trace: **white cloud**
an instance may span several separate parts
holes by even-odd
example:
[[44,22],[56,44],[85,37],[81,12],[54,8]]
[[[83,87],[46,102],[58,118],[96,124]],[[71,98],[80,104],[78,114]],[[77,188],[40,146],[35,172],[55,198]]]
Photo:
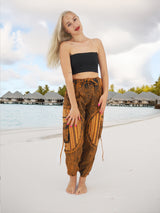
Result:
[[0,74],[0,80],[3,81],[7,81],[16,79],[20,79],[21,78],[20,74],[15,71],[11,69],[2,69],[1,67]]
[[24,32],[20,30],[16,30],[15,32],[12,31],[12,27],[11,23],[7,22],[4,26],[4,27],[0,29],[1,41],[1,55],[0,53],[1,59],[1,63],[4,64],[12,64],[23,59],[24,59],[25,56],[30,55],[46,55],[48,46],[47,46],[49,39],[49,35],[48,28],[46,22],[42,21],[38,23],[37,23],[33,29],[28,32]]
[[42,20],[42,21],[39,22],[39,24],[48,30],[48,27],[46,22]]
[[11,64],[24,58],[25,54],[25,50],[21,32],[19,30],[15,32],[12,32],[11,29],[11,23],[7,22],[4,26],[4,28],[0,28],[0,37],[1,35],[0,43],[1,49],[0,56],[2,65],[3,64]]
[[106,47],[106,52],[110,54],[116,54],[125,51],[127,51],[132,48],[137,44],[137,42],[133,36],[133,35],[128,32],[118,28],[118,27],[116,28],[110,28],[107,30],[102,33],[104,34],[101,34],[101,38],[103,42],[104,47]]
[[60,84],[64,84],[64,78],[60,69],[57,69],[53,71],[44,70],[39,67],[39,65],[30,65],[26,64],[22,66],[29,71],[26,75],[22,76],[22,82],[23,80],[25,84],[29,86],[27,87],[33,87],[37,88],[41,81],[42,83],[42,81],[46,84],[54,85],[55,86],[59,86]]
[[160,40],[157,42],[139,45],[132,49],[132,50],[121,53],[114,55],[109,55],[108,58],[108,64],[107,62],[108,67],[109,75],[113,81],[114,85],[116,85],[115,91],[116,90],[122,87],[131,88],[131,87],[140,86],[144,84],[151,84],[153,83],[153,79],[151,75],[151,71],[148,65],[148,63],[150,59],[155,52],[160,49]]
[[50,37],[49,34],[48,30],[47,25],[45,22],[42,22],[35,24],[34,28],[32,28],[30,32],[26,33],[23,33],[22,36],[23,39],[27,49],[27,53],[29,54],[38,55],[45,55],[47,51],[48,46],[47,45]]

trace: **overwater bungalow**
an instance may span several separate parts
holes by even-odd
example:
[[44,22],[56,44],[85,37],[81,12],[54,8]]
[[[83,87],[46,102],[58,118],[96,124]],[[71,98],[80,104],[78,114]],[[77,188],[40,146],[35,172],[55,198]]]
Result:
[[[63,103],[64,97],[55,92],[48,91],[45,95],[43,95],[38,92],[31,93],[25,94],[24,95],[17,91],[13,93],[9,91],[1,97],[0,98],[0,103],[28,104],[32,104],[51,105],[63,105]],[[120,106],[154,106],[159,103],[160,99],[160,96],[157,95],[151,92],[143,92],[139,94],[135,93],[136,92],[129,91],[124,93],[120,93],[109,91],[108,94],[107,101],[107,105]]]
[[0,103],[12,103],[12,101],[11,101],[13,93],[12,93],[9,91],[1,97],[0,98]]
[[47,92],[44,96],[45,99],[44,104],[51,105],[55,104],[59,105],[63,105],[63,103],[64,97],[60,95],[59,94],[52,91],[53,92],[49,91],[51,92]]
[[122,94],[123,93],[117,93],[112,96],[109,100],[107,98],[107,103],[108,105],[121,106],[153,106],[157,103],[155,102],[160,99],[160,96],[153,94],[155,93],[149,92],[143,92],[139,94],[136,93],[131,91],[129,91]]
[[50,105],[62,105],[64,97],[58,94],[59,93],[52,92],[48,92],[44,95],[43,95],[38,92],[31,93],[25,94],[24,95],[17,91],[14,93],[12,93],[9,91],[1,97],[0,98],[0,103],[9,104],[33,104]]
[[138,105],[141,106],[153,106],[157,103],[155,102],[160,99],[160,96],[157,95],[151,92],[143,92],[139,94],[135,97],[135,101],[136,100],[138,101]]
[[24,102],[22,103],[27,104],[32,104],[32,102],[33,98],[32,100],[33,96],[30,92],[26,94],[24,94]]
[[129,95],[125,95],[125,93],[121,94],[123,93],[118,93],[111,98],[111,103],[110,101],[111,105],[119,105],[121,106],[126,105],[130,105],[132,103],[133,99],[132,97],[129,97]]

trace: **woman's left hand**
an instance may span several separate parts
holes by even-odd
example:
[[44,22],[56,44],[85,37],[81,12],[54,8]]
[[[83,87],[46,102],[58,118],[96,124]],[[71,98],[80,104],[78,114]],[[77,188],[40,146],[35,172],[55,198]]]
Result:
[[106,105],[107,99],[107,98],[106,94],[102,94],[99,100],[98,105],[99,106],[101,106],[99,111],[102,115],[104,113]]

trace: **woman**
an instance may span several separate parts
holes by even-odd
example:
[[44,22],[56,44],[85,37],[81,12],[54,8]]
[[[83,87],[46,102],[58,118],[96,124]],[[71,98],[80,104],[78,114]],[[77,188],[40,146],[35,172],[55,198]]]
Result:
[[[106,104],[108,93],[108,75],[106,59],[104,48],[101,40],[97,38],[91,39],[84,35],[82,25],[78,16],[73,11],[64,11],[59,18],[51,43],[48,53],[48,66],[53,67],[57,66],[59,62],[60,62],[66,85],[66,88],[63,105],[63,146],[65,143],[65,149],[67,172],[70,177],[69,183],[65,191],[69,193],[81,194],[87,192],[86,182],[86,178],[91,170],[94,161],[99,139],[101,136],[103,125],[103,116]],[[77,190],[76,191],[77,171],[80,171],[80,177]],[[98,64],[99,64],[102,78],[98,77]],[[60,156],[61,158],[62,149]]]

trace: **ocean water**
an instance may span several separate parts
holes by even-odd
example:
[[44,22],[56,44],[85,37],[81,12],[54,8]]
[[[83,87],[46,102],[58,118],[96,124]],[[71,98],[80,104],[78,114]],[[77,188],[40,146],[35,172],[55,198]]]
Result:
[[[63,106],[56,106],[38,105],[34,105],[12,104],[0,104],[0,129],[2,130],[6,129],[29,128],[47,127],[57,129],[62,128],[62,118]],[[142,119],[149,116],[159,115],[160,117],[160,110],[158,109],[154,109],[154,107],[138,107],[118,106],[106,106],[106,108],[104,114],[104,125],[122,123],[128,121],[140,119]]]

